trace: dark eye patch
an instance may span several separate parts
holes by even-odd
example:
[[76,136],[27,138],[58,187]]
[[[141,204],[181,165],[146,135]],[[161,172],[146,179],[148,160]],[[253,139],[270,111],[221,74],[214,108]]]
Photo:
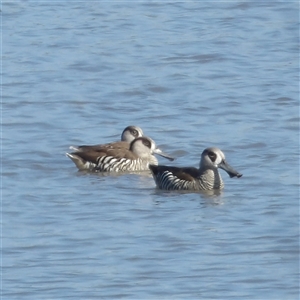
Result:
[[148,140],[144,140],[143,143],[146,147],[151,148],[151,145],[149,141]]
[[138,136],[138,131],[136,130],[131,130],[132,135],[134,136]]
[[213,152],[209,151],[208,154],[208,155],[212,162],[216,162],[215,161],[217,157],[217,155]]

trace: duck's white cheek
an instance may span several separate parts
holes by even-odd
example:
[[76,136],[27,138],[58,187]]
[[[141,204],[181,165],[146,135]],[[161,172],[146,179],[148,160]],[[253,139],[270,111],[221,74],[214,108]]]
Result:
[[222,164],[222,159],[219,157],[217,157],[216,161],[214,163],[217,167],[221,162]]

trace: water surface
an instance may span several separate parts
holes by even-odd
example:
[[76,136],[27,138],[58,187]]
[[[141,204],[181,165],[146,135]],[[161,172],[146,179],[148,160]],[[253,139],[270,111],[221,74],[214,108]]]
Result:
[[[2,82],[2,296],[6,299],[172,299],[298,299],[299,290],[299,5],[296,1],[284,2],[190,2],[168,3],[146,2],[42,2],[3,2],[2,59]],[[160,164],[198,166],[202,150],[209,146],[217,146],[223,150],[229,163],[245,176],[239,179],[231,179],[221,170],[226,187],[221,193],[213,195],[157,191],[150,175],[105,176],[77,172],[75,165],[64,155],[70,145],[104,143],[119,139],[122,129],[131,124],[140,126],[164,151],[178,158],[171,163],[159,157]]]

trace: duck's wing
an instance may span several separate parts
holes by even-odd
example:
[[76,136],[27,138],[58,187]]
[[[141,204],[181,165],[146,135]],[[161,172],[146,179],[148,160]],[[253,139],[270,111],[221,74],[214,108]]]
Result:
[[199,173],[199,169],[192,167],[178,167],[159,165],[157,166],[153,165],[148,166],[155,177],[159,177],[163,175],[164,174],[168,174],[178,178],[180,180],[188,181],[192,181],[196,179]]
[[124,141],[120,141],[118,142],[114,142],[106,144],[87,145],[75,146],[70,146],[70,149],[77,152],[86,152],[91,151],[102,152],[104,148],[105,149],[129,149],[129,143]]

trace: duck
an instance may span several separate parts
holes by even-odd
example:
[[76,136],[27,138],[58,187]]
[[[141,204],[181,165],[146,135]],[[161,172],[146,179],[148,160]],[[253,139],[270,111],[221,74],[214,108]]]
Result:
[[222,169],[227,172],[230,177],[235,177],[239,178],[243,176],[229,165],[225,159],[224,153],[218,147],[209,147],[202,152],[200,161],[199,168],[191,167],[180,167],[160,165],[150,164],[149,167],[155,182],[158,189],[167,190],[177,190],[200,191],[220,190],[224,188],[224,183],[218,169]]
[[97,172],[126,172],[149,171],[149,165],[157,165],[158,161],[154,154],[157,154],[171,161],[175,159],[156,147],[155,141],[148,137],[145,136],[134,139],[130,144],[129,149],[122,147],[107,147],[95,148],[88,151],[78,151],[71,153],[65,153],[75,164],[79,170],[85,170]]

